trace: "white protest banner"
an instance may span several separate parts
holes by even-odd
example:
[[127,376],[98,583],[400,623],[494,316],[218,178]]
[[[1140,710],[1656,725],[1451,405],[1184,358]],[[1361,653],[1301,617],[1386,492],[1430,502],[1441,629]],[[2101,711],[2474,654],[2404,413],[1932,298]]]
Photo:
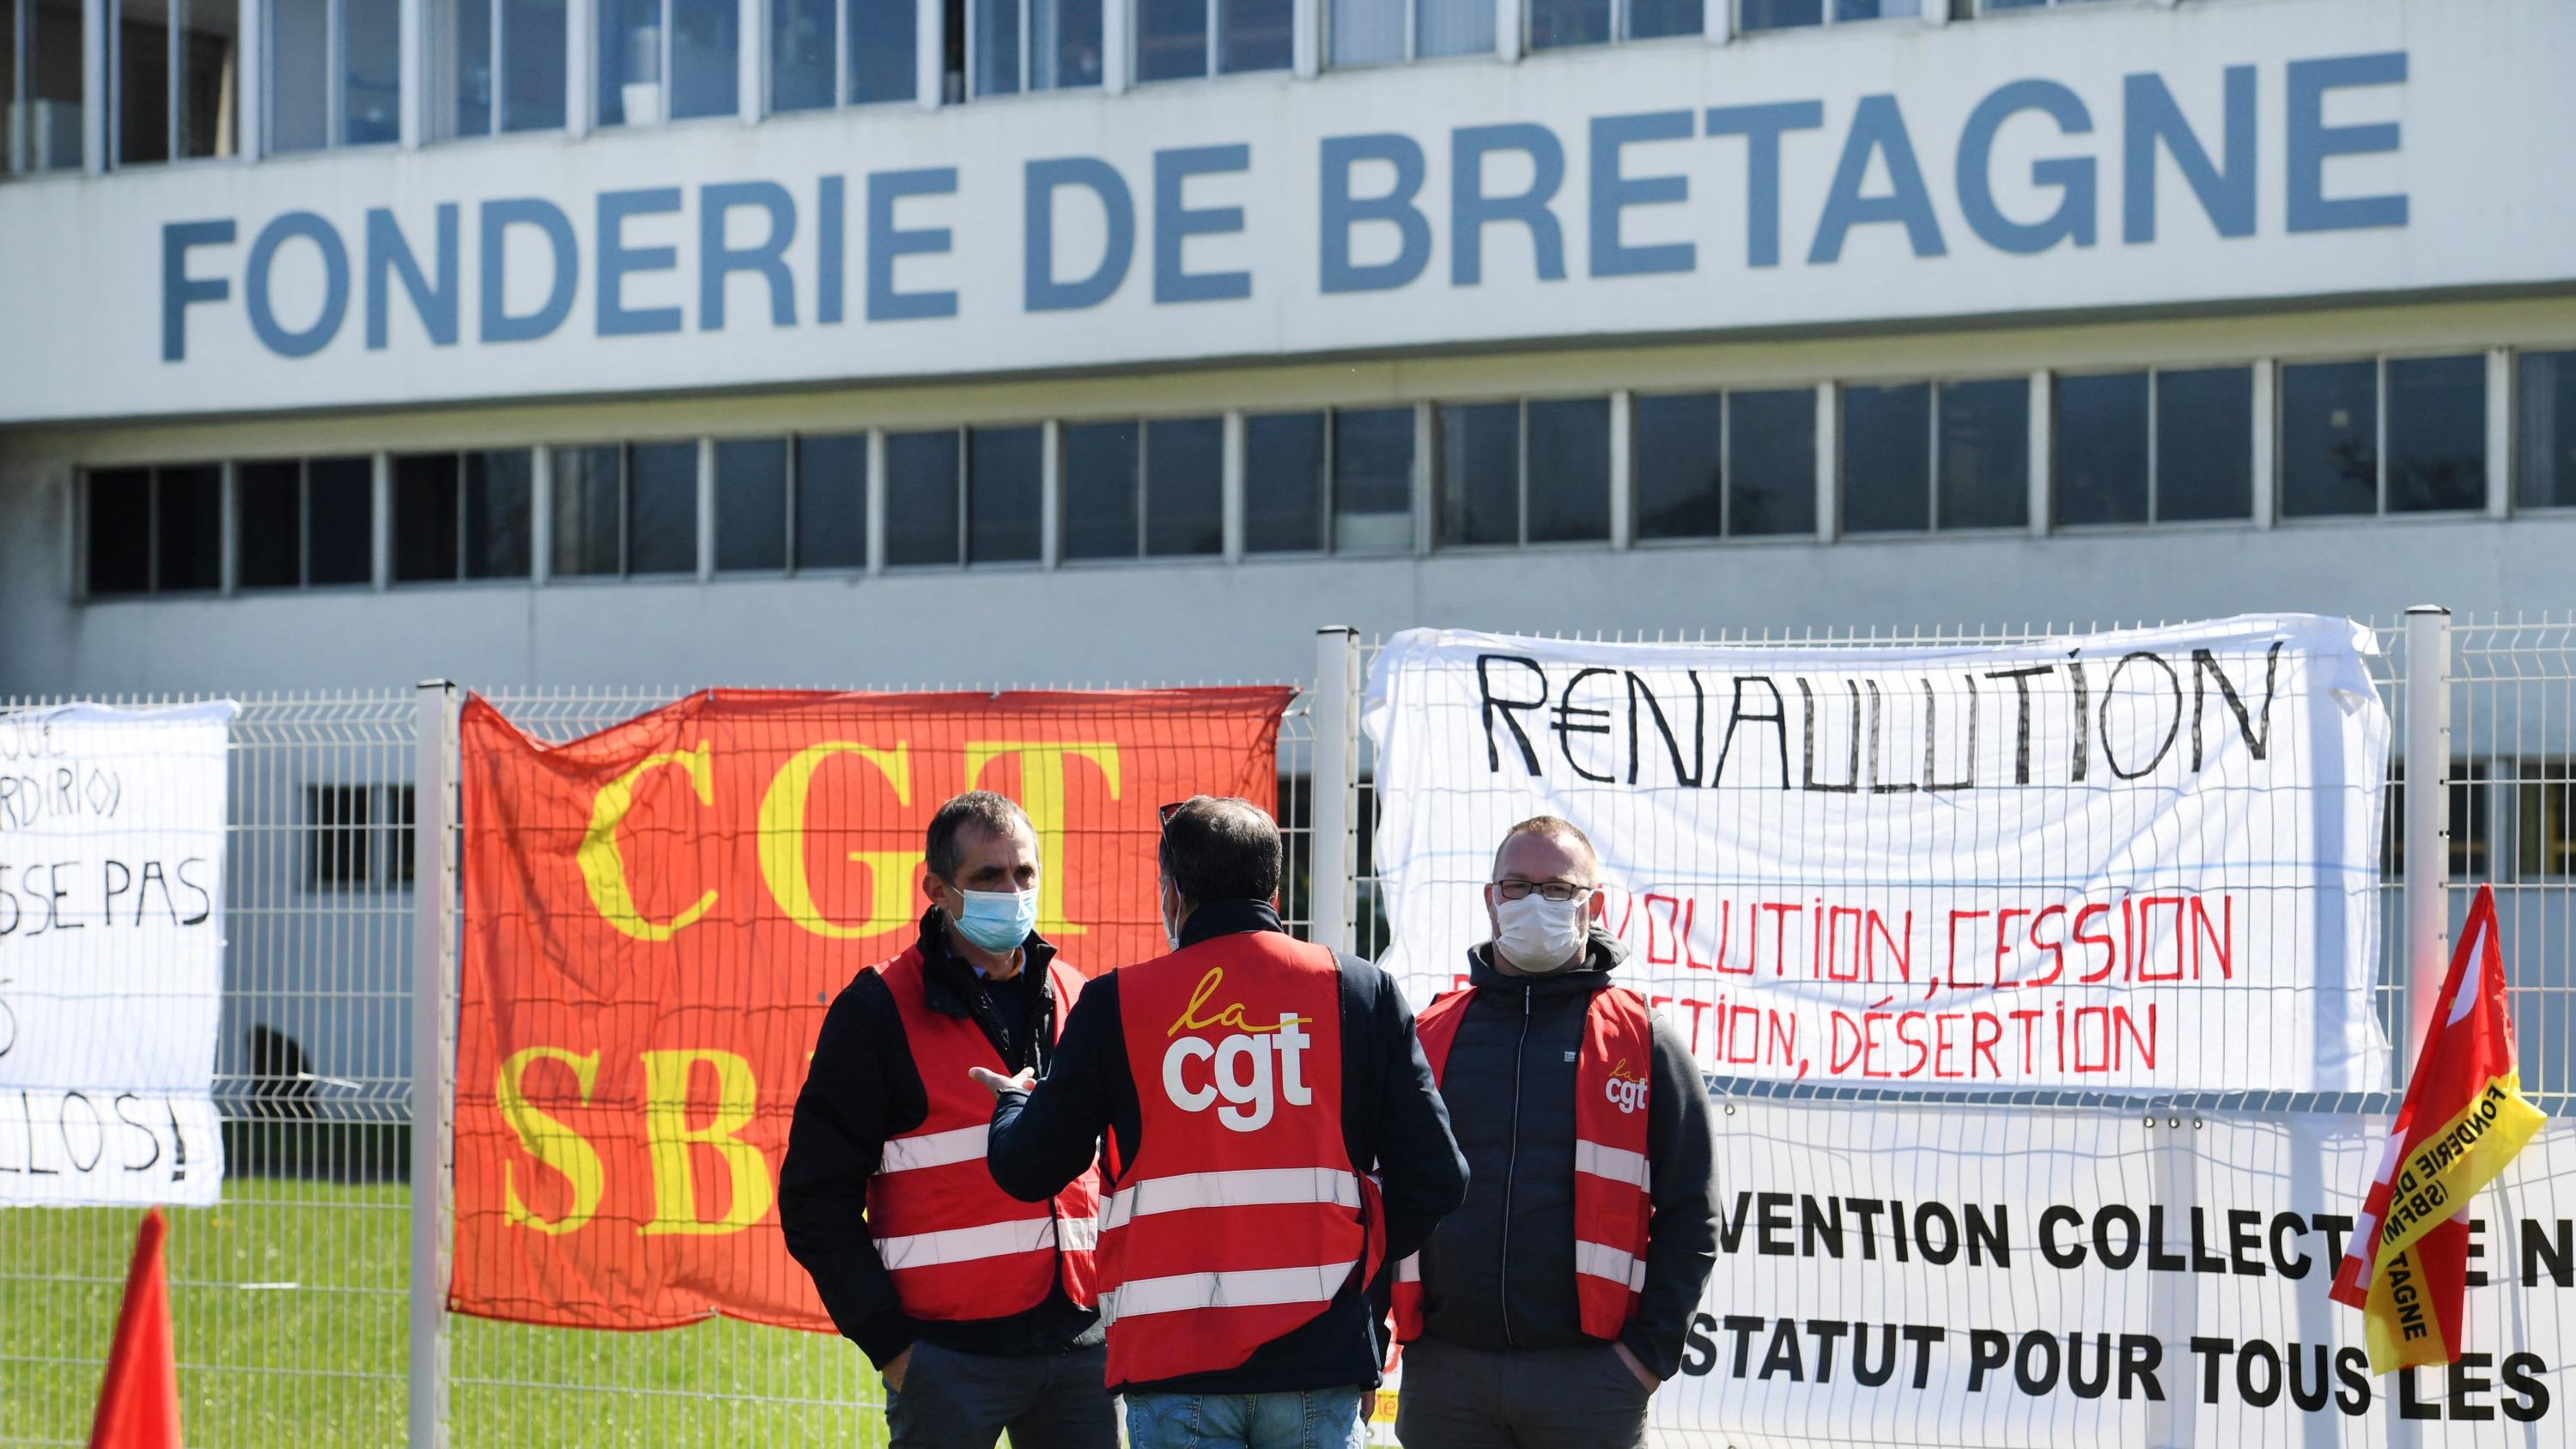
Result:
[[1465,976],[1466,952],[1491,934],[1480,890],[1505,829],[1540,813],[1571,819],[1599,849],[1611,929],[1631,951],[1619,979],[1651,996],[1716,1076],[1916,1087],[2061,1087],[2129,1091],[2357,1091],[2387,1086],[2389,1052],[2370,1006],[2377,961],[2378,862],[2389,724],[2365,668],[2369,634],[2343,621],[2293,615],[1977,647],[1769,647],[1587,643],[1417,629],[1394,637],[1376,660],[1365,719],[1379,746],[1376,850],[1393,939],[1383,962],[1420,1002]]
[[0,713],[0,1205],[212,1204],[218,1201],[225,1159],[211,1095],[224,941],[223,890],[227,725],[237,706],[219,702],[133,712],[85,705]]
[[1945,1106],[1742,1101],[1716,1119],[1718,1262],[1686,1341],[1682,1371],[1651,1403],[1655,1443],[1756,1449],[1856,1445],[2062,1446],[2067,1445],[2533,1445],[2576,1441],[2568,1371],[2576,1309],[2576,1125],[2551,1124],[2469,1209],[2473,1234],[2461,1361],[2381,1378],[2368,1373],[2361,1316],[2326,1297],[2388,1120],[2382,1116],[2303,1114],[2232,1116]]

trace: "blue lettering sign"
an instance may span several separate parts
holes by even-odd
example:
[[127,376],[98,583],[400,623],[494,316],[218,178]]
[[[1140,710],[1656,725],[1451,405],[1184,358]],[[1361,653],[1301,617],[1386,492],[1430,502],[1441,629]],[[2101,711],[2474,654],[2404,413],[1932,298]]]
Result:
[[[794,281],[784,256],[797,228],[793,198],[784,186],[768,181],[709,184],[700,188],[700,330],[722,330],[726,313],[725,280],[733,272],[751,272],[767,279],[772,327],[795,326]],[[767,238],[755,246],[737,248],[727,244],[726,213],[739,207],[758,207],[768,213]]]
[[1186,180],[1193,175],[1245,172],[1250,166],[1250,146],[1239,143],[1156,151],[1154,159],[1155,222],[1154,298],[1157,303],[1239,299],[1251,296],[1251,274],[1244,271],[1189,273],[1184,268],[1184,243],[1192,236],[1242,232],[1245,214],[1241,207],[1186,208],[1183,195]]
[[2223,168],[2214,164],[2160,76],[2150,73],[2131,74],[2124,79],[2123,241],[2132,244],[2154,241],[2156,233],[2157,188],[2156,151],[2162,143],[2221,237],[2252,236],[2256,221],[2257,137],[2255,126],[2256,72],[2250,64],[2228,67],[2224,74]]
[[[486,201],[479,210],[480,291],[479,336],[483,342],[536,341],[554,333],[569,316],[579,276],[579,254],[570,221],[561,209],[543,198],[527,197]],[[506,241],[510,227],[534,226],[548,239],[552,280],[545,301],[532,313],[513,317],[506,309]]]
[[677,186],[601,192],[596,199],[596,330],[599,336],[641,335],[679,332],[683,326],[679,307],[629,308],[624,304],[623,283],[628,273],[676,270],[677,250],[674,246],[628,247],[622,231],[628,217],[677,213],[681,207],[681,192]]
[[[1123,283],[1132,259],[1135,224],[1133,200],[1121,174],[1106,161],[1092,157],[1066,157],[1029,161],[1024,168],[1024,310],[1031,312],[1084,309],[1106,302]],[[1057,281],[1054,275],[1054,192],[1065,186],[1080,186],[1094,193],[1105,213],[1106,235],[1101,258],[1088,276],[1072,281]]]
[[[1562,231],[1549,205],[1562,183],[1565,163],[1561,146],[1552,130],[1532,122],[1456,128],[1451,137],[1452,284],[1464,287],[1482,284],[1482,231],[1487,224],[1519,221],[1530,230],[1538,279],[1551,282],[1565,279]],[[1515,195],[1494,197],[1483,192],[1483,162],[1488,153],[1516,149],[1530,156],[1534,172],[1528,189]]]
[[2047,218],[2033,223],[2019,223],[2004,215],[1992,196],[1991,149],[2004,120],[2024,110],[2043,112],[2066,134],[2089,134],[2093,129],[2089,112],[2075,92],[2058,82],[2034,79],[2011,82],[1990,93],[1974,108],[1963,130],[1955,159],[1957,192],[1961,210],[1975,234],[1999,251],[2034,255],[2070,238],[2078,248],[2094,245],[2096,229],[2096,172],[2092,157],[2060,157],[2035,160],[2030,167],[2033,185],[2059,187],[2059,204]]
[[2407,225],[2409,199],[2403,194],[2329,199],[2324,194],[2324,162],[2336,156],[2395,152],[2400,146],[2400,126],[2394,122],[2328,127],[2322,119],[2324,93],[2330,89],[2400,83],[2407,79],[2407,55],[2400,51],[2291,62],[2287,68],[2287,230],[2294,233]]
[[[1325,294],[1396,289],[1412,283],[1427,269],[1432,243],[1430,223],[1415,203],[1426,176],[1425,156],[1418,142],[1397,132],[1324,138],[1320,148],[1320,288]],[[1391,223],[1398,230],[1398,254],[1387,262],[1355,265],[1351,260],[1351,232],[1361,222]],[[1383,197],[1355,198],[1351,191],[1353,167],[1363,160],[1387,162],[1393,169],[1393,185]]]
[[398,277],[433,346],[455,346],[459,335],[459,206],[444,202],[435,209],[437,284],[432,287],[389,208],[371,208],[366,215],[366,348],[383,351],[389,344],[390,282]]
[[228,300],[230,293],[230,282],[223,278],[193,278],[187,273],[186,254],[193,247],[233,244],[237,227],[230,218],[164,224],[162,254],[162,361],[175,362],[185,359],[185,308],[190,304]]
[[[344,319],[349,289],[349,262],[340,234],[325,218],[308,211],[290,211],[271,220],[255,238],[247,263],[245,301],[254,333],[269,350],[288,359],[312,356],[330,343]],[[279,324],[272,309],[271,272],[276,253],[289,239],[305,238],[317,250],[324,267],[324,298],[316,320],[302,331],[289,331]]]
[[1591,276],[1624,276],[1692,271],[1696,264],[1695,247],[1687,241],[1632,247],[1621,241],[1620,212],[1627,206],[1683,203],[1688,198],[1688,180],[1680,174],[1633,179],[1622,174],[1621,149],[1625,144],[1688,139],[1693,136],[1693,115],[1688,109],[1594,118],[1590,130],[1589,254]]
[[[1904,225],[1914,256],[1945,256],[1946,250],[1896,97],[1889,94],[1873,94],[1860,98],[1808,256],[1810,265],[1838,262],[1848,232],[1855,225],[1894,222]],[[1860,194],[1872,154],[1883,155],[1893,190],[1885,197],[1864,197]]]
[[895,221],[896,204],[905,197],[955,194],[959,183],[955,166],[869,173],[868,182],[868,221],[866,243],[868,266],[866,319],[873,322],[957,316],[958,300],[955,291],[898,292],[895,283],[895,264],[903,255],[944,254],[952,248],[949,228],[898,228]]
[[1743,134],[1747,141],[1747,258],[1752,267],[1777,267],[1780,254],[1780,138],[1785,131],[1822,128],[1824,109],[1820,100],[1711,108],[1705,114],[1705,134],[1710,137]]

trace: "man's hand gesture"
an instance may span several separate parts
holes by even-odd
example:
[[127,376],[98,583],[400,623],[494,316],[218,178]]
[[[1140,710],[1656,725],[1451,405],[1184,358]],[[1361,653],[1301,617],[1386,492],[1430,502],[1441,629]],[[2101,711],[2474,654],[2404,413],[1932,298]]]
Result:
[[982,1067],[970,1067],[969,1074],[973,1080],[993,1094],[996,1100],[1005,1089],[1027,1091],[1034,1087],[1035,1071],[1025,1069],[1009,1077]]

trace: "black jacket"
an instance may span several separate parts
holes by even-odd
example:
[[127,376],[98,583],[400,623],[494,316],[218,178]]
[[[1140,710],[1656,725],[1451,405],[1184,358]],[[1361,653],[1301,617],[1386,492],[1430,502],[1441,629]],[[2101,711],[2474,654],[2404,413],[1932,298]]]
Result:
[[[1554,976],[1506,976],[1491,963],[1489,945],[1470,951],[1471,999],[1443,1067],[1442,1093],[1471,1174],[1465,1206],[1442,1221],[1422,1254],[1426,1336],[1482,1350],[1561,1348],[1592,1342],[1581,1331],[1575,1284],[1573,1214],[1576,1061],[1592,993],[1605,987],[1626,952],[1612,937],[1595,930],[1586,962]],[[1638,1315],[1620,1337],[1646,1368],[1665,1379],[1679,1371],[1686,1332],[1714,1264],[1715,1219],[1709,1094],[1690,1050],[1669,1022],[1656,1017],[1647,1129],[1652,1201],[1646,1276]]]
[[[857,975],[830,1006],[796,1107],[780,1181],[779,1211],[787,1249],[812,1277],[832,1322],[880,1367],[920,1338],[954,1351],[991,1356],[1028,1356],[1099,1344],[1103,1335],[1095,1312],[1075,1306],[1058,1284],[1036,1308],[1009,1317],[970,1321],[915,1320],[905,1315],[866,1221],[866,1191],[888,1139],[921,1126],[928,1104],[891,992],[872,969]],[[1047,969],[1055,948],[1033,933],[1024,944],[1024,967],[1009,983],[988,983],[950,950],[943,912],[934,906],[920,921],[925,1003],[932,1012],[975,1020],[1010,1069],[1044,1070],[1051,1058],[1057,1008]]]
[[[1358,1171],[1381,1174],[1388,1258],[1374,1284],[1348,1283],[1319,1317],[1260,1347],[1238,1368],[1164,1380],[1110,1386],[1123,1391],[1241,1394],[1376,1385],[1385,1351],[1378,1332],[1393,1262],[1414,1251],[1466,1193],[1465,1170],[1414,1031],[1412,1012],[1392,979],[1374,965],[1346,955],[1341,958],[1340,1014],[1343,1126],[1349,1157]],[[1141,1112],[1127,1058],[1114,973],[1089,984],[1074,1008],[1047,1074],[1032,1093],[1004,1092],[997,1103],[986,1158],[997,1183],[1014,1197],[1033,1202],[1050,1196],[1080,1172],[1092,1142],[1105,1128],[1114,1134],[1120,1162],[1134,1162],[1141,1139]],[[1267,903],[1228,901],[1199,906],[1183,924],[1181,945],[1244,931],[1281,931],[1279,919]]]

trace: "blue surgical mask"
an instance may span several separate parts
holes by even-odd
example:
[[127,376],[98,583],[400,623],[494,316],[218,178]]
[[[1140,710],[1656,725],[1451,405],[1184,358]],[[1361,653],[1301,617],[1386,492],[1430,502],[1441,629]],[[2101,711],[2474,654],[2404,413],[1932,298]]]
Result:
[[1037,890],[989,892],[960,889],[962,908],[952,916],[955,927],[968,941],[987,952],[1002,953],[1019,947],[1034,930],[1038,908]]

